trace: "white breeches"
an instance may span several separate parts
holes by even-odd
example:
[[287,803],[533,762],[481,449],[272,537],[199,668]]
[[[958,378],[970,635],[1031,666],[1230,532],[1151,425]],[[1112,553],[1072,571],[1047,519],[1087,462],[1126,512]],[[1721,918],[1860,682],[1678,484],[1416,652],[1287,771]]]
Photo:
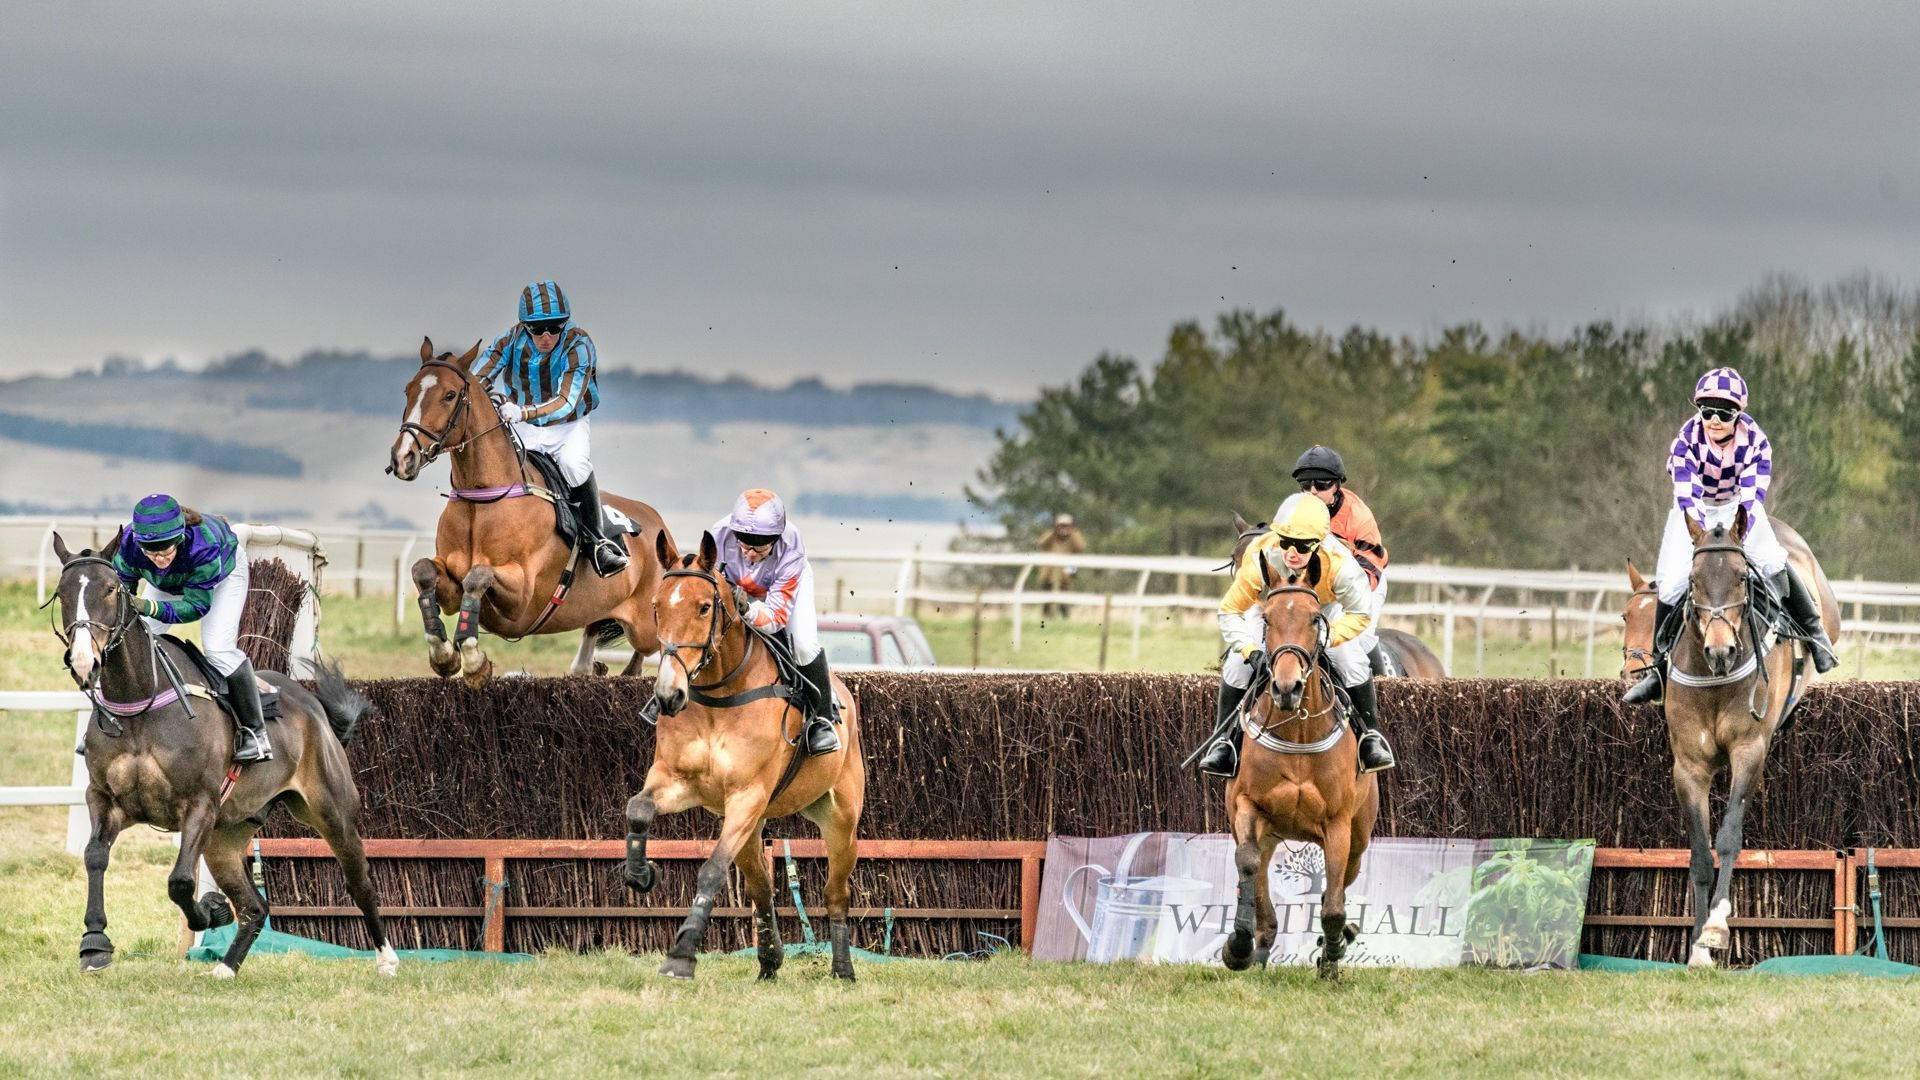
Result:
[[[238,645],[239,629],[248,594],[250,571],[244,544],[236,547],[236,568],[213,589],[208,613],[199,621],[201,649],[215,668],[223,674],[230,675],[248,658]],[[142,581],[141,593],[157,600],[179,601],[179,596],[153,587],[151,583]],[[156,634],[172,631],[174,626],[149,618],[144,620],[149,631]]]
[[541,425],[522,423],[513,425],[513,430],[524,449],[546,453],[554,458],[566,482],[575,487],[585,482],[592,474],[590,458],[590,416],[563,424]]
[[[1328,659],[1342,687],[1352,687],[1372,678],[1370,654],[1377,643],[1377,624],[1370,624],[1366,630],[1352,640],[1328,650]],[[1228,653],[1223,661],[1222,678],[1227,685],[1243,690],[1251,684],[1253,668],[1236,650]],[[1253,607],[1243,616],[1244,624],[1255,640],[1264,641],[1264,619],[1259,607]],[[1339,605],[1328,605],[1329,618],[1338,617]],[[1384,595],[1384,584],[1375,591],[1376,600]]]
[[814,591],[813,572],[809,564],[802,569],[785,631],[793,651],[795,661],[802,665],[810,663],[821,651],[818,633]]
[[[1676,505],[1670,511],[1663,534],[1656,567],[1656,584],[1660,602],[1676,605],[1686,594],[1691,570],[1693,547],[1684,512]],[[1788,566],[1787,553],[1777,539],[1764,509],[1757,506],[1750,514],[1748,531],[1743,544],[1743,551],[1758,573],[1769,578]],[[1739,503],[1703,507],[1708,525],[1732,527]]]

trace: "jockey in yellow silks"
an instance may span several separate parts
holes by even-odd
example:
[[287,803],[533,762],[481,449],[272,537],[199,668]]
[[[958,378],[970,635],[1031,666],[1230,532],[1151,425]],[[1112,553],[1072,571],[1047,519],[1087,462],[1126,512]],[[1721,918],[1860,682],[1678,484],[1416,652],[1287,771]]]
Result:
[[[1268,532],[1249,544],[1218,610],[1219,627],[1226,645],[1215,725],[1223,724],[1238,710],[1264,657],[1265,625],[1259,599],[1264,588],[1261,560],[1271,560],[1273,569],[1299,572],[1318,562],[1319,574],[1310,576],[1330,629],[1324,658],[1352,702],[1363,772],[1379,771],[1394,766],[1392,750],[1377,724],[1377,703],[1369,654],[1377,641],[1377,614],[1371,585],[1361,565],[1338,539],[1329,535],[1330,513],[1322,501],[1304,493],[1291,496],[1277,509]],[[1237,773],[1243,730],[1237,722],[1208,748],[1199,765],[1202,772],[1231,777]]]

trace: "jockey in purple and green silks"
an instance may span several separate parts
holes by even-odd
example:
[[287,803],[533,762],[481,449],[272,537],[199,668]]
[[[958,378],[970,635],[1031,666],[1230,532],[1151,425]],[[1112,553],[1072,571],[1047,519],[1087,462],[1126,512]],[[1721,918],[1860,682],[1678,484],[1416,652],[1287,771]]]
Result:
[[[1674,495],[1656,564],[1657,612],[1656,652],[1662,661],[1678,636],[1684,620],[1671,617],[1687,595],[1694,546],[1688,527],[1689,520],[1703,529],[1731,527],[1739,509],[1747,510],[1748,526],[1741,548],[1756,572],[1763,577],[1809,643],[1816,670],[1825,673],[1836,665],[1814,595],[1791,565],[1772,528],[1766,506],[1773,468],[1771,444],[1755,420],[1746,411],[1749,390],[1743,377],[1731,367],[1711,369],[1698,380],[1692,397],[1698,413],[1685,422],[1669,451],[1667,469]],[[1658,699],[1665,664],[1658,664],[1622,697],[1629,705]]]
[[492,381],[505,398],[498,410],[524,448],[550,454],[570,488],[567,498],[587,535],[583,537],[599,575],[619,575],[629,563],[622,545],[609,538],[590,459],[589,415],[599,403],[596,347],[586,332],[572,321],[569,300],[552,279],[528,284],[520,296],[517,324],[490,344],[473,367],[481,381]]
[[168,626],[198,621],[201,627],[201,648],[211,665],[227,678],[227,691],[241,729],[233,760],[240,762],[267,760],[273,755],[265,730],[254,669],[238,645],[239,627],[247,597],[250,573],[243,544],[223,519],[186,509],[170,496],[155,493],[141,499],[110,560],[126,588],[135,593],[145,581],[147,595],[136,595],[132,603],[153,634],[163,633]]

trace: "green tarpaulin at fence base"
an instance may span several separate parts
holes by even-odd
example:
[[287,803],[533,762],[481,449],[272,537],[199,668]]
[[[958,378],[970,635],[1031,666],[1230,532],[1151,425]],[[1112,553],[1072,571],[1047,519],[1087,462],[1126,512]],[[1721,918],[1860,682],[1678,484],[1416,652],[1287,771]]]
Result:
[[[296,954],[339,959],[373,959],[375,954],[280,932],[267,927],[257,937],[249,955],[276,954]],[[530,954],[473,952],[450,949],[396,950],[400,958],[431,962],[480,959],[510,962],[522,962],[534,959]],[[189,961],[216,962],[223,958],[233,939],[234,927],[230,925],[203,933],[201,944],[190,949],[186,954]]]
[[[1773,958],[1744,971],[1757,974],[1807,976],[1847,975],[1863,977],[1894,978],[1920,975],[1920,967],[1866,956],[1811,955]],[[1579,961],[1580,970],[1611,972],[1686,971],[1686,965],[1589,954],[1580,954]]]

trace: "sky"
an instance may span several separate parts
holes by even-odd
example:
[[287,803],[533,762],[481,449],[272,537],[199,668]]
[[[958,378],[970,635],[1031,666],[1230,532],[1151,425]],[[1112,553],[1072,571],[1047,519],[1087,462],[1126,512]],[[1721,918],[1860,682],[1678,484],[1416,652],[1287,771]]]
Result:
[[88,3],[12,0],[0,66],[0,377],[94,366],[110,354],[195,363],[256,346],[287,357],[318,347],[413,353],[422,334],[460,344],[506,330],[523,283],[552,276],[567,290],[605,365],[846,382],[905,379],[1017,398],[1070,378],[1103,350],[1156,358],[1173,323],[1246,306],[1337,332],[1354,323],[1421,338],[1460,321],[1564,331],[1594,318],[1660,318],[1721,308],[1773,270],[1820,282],[1864,270],[1920,287],[1920,83],[1911,64],[1920,6],[1624,3],[845,3],[723,4]]

